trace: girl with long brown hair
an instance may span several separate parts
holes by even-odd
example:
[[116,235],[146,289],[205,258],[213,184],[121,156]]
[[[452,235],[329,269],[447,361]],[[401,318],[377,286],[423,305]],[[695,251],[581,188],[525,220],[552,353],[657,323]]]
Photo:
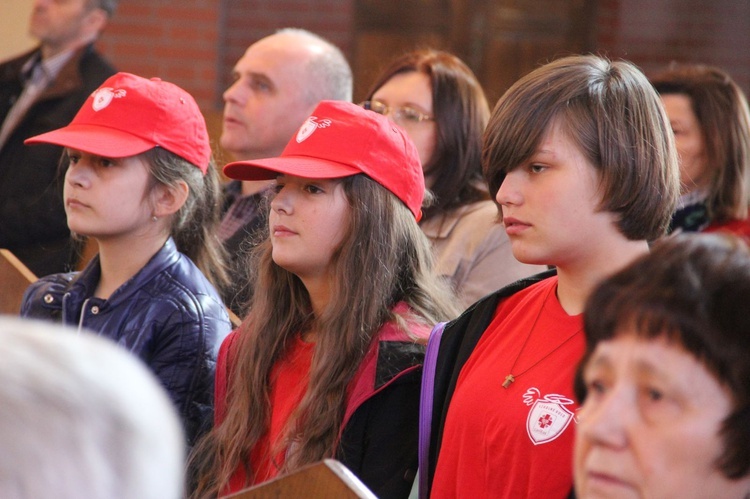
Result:
[[417,149],[401,129],[382,116],[349,103],[325,101],[318,106],[278,158],[229,163],[224,170],[229,177],[244,180],[277,179],[270,206],[267,239],[257,247],[253,298],[247,319],[222,345],[217,366],[215,427],[194,451],[190,466],[195,480],[193,497],[208,497],[233,492],[328,457],[340,460],[380,497],[407,497],[416,471],[419,391],[423,345],[432,325],[455,312],[448,290],[432,271],[429,243],[417,224],[425,191]]

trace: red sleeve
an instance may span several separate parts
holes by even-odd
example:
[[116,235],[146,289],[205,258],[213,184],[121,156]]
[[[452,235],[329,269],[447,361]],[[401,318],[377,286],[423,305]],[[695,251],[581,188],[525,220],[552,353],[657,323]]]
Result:
[[229,377],[230,365],[230,353],[232,356],[236,346],[236,340],[239,336],[236,329],[228,335],[223,341],[218,354],[215,380],[214,403],[214,426],[218,426],[222,422],[225,417],[227,402],[227,386]]

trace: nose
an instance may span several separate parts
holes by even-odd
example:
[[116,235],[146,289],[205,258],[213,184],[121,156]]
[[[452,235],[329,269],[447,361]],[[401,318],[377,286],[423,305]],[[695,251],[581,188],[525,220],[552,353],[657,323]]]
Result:
[[634,397],[629,395],[629,391],[624,389],[614,389],[603,396],[595,402],[587,401],[578,412],[578,425],[577,430],[583,438],[590,442],[615,448],[622,448],[628,444],[628,422],[632,415],[637,402]]
[[521,191],[521,173],[517,168],[507,173],[500,186],[495,197],[497,203],[502,206],[519,205],[523,202],[523,197]]
[[293,213],[294,197],[289,188],[285,187],[281,187],[275,195],[274,195],[270,205],[272,210],[276,213],[289,215]]
[[241,96],[240,87],[240,79],[237,79],[224,91],[223,95],[223,99],[225,103],[231,102],[236,103],[240,103]]
[[90,186],[91,167],[82,158],[76,163],[70,163],[65,175],[66,182],[70,185],[85,188]]

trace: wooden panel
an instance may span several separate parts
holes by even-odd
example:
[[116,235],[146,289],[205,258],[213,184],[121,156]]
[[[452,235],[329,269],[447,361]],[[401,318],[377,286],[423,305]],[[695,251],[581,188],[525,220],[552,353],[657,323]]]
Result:
[[0,314],[6,314],[17,315],[19,314],[24,292],[29,285],[38,279],[18,258],[6,249],[0,249]]
[[354,475],[338,461],[327,459],[284,476],[244,490],[226,497],[226,499],[269,499],[286,498],[327,499],[331,498],[344,499],[377,499],[375,495]]
[[539,65],[562,55],[573,53],[585,53],[594,50],[594,25],[596,0],[453,0],[449,2],[436,0],[357,0],[356,5],[356,37],[352,62],[356,83],[355,96],[359,97],[367,90],[383,65],[402,52],[427,45],[448,50],[459,56],[473,69],[483,86],[490,102],[494,103],[513,82]]
[[361,33],[355,41],[355,49],[358,59],[353,69],[354,75],[354,103],[362,101],[373,81],[390,62],[394,58],[417,47],[449,48],[448,40],[438,33],[427,31],[415,33],[411,32],[393,32],[381,30],[375,30]]

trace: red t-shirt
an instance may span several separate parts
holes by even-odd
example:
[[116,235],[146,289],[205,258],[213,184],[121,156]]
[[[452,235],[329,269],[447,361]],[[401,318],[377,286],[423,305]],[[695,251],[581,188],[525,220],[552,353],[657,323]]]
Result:
[[[258,471],[252,485],[275,477],[284,462],[283,452],[276,455],[272,461],[268,452],[281,436],[286,424],[306,393],[315,345],[297,338],[272,369],[270,391],[272,417],[268,434],[256,444],[250,454],[251,464]],[[346,411],[341,425],[345,426],[356,409],[376,391],[375,384],[377,366],[378,348],[377,343],[371,347],[347,389]],[[220,425],[226,417],[228,381],[237,351],[238,332],[234,331],[222,343],[218,356],[216,372],[214,426]],[[406,319],[408,334],[395,322],[387,322],[377,334],[377,341],[410,341],[420,337],[426,343],[431,328],[410,317],[411,312],[405,303],[398,303],[392,311]],[[230,479],[229,485],[222,490],[222,496],[247,487],[244,465],[239,465]],[[401,372],[419,368],[416,365]],[[376,388],[382,391],[387,385]]]
[[743,238],[746,242],[750,244],[750,219],[745,219],[743,220],[732,220],[727,222],[717,223],[713,223],[703,231],[705,232],[710,233],[728,233]]
[[[251,461],[253,469],[257,470],[255,478],[250,485],[261,483],[275,477],[284,463],[285,456],[283,451],[279,452],[272,459],[270,453],[273,445],[278,442],[287,423],[290,419],[294,410],[300,403],[307,389],[314,348],[314,343],[308,343],[297,337],[281,359],[274,364],[271,373],[270,387],[271,417],[269,432],[260,439],[251,452]],[[245,483],[246,477],[243,466],[239,466],[231,478],[228,487],[222,491],[222,495],[233,493],[247,487]]]
[[[577,408],[573,393],[573,380],[576,367],[584,352],[585,340],[582,330],[582,315],[568,316],[556,298],[557,278],[552,277],[510,296],[499,304],[494,318],[461,371],[448,411],[431,494],[432,498],[516,498],[523,497],[554,498],[567,496],[572,486],[572,454],[574,435],[574,416]],[[506,388],[502,386],[509,373],[517,379]]]

